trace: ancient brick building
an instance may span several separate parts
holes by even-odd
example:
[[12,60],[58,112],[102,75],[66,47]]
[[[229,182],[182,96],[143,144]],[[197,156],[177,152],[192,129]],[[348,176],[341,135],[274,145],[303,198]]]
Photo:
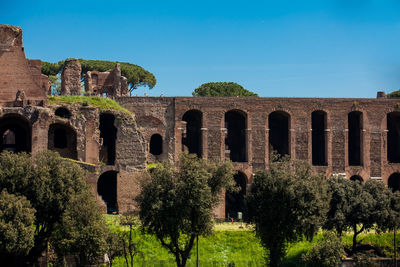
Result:
[[[0,133],[2,137],[1,150],[24,151],[35,153],[45,149],[57,150],[64,157],[73,159],[89,170],[88,181],[93,187],[99,201],[108,212],[123,212],[135,207],[132,198],[138,193],[138,180],[142,177],[147,163],[164,160],[174,161],[183,150],[207,159],[219,158],[232,160],[237,171],[235,178],[242,189],[238,194],[226,194],[225,200],[215,212],[220,219],[229,216],[236,217],[237,211],[242,211],[243,198],[256,170],[268,168],[270,153],[276,151],[281,154],[288,154],[293,159],[305,160],[312,164],[314,172],[323,173],[328,177],[335,175],[357,180],[377,179],[395,189],[400,189],[400,100],[386,98],[382,95],[375,99],[305,98],[213,97],[128,97],[124,88],[124,79],[117,68],[106,73],[91,72],[86,76],[88,93],[107,94],[133,114],[112,110],[104,110],[84,105],[62,105],[52,104],[47,101],[48,81],[40,73],[40,61],[25,60],[21,29],[13,26],[0,25]],[[71,67],[72,73],[68,78],[63,92],[77,92],[76,83],[78,67]]]

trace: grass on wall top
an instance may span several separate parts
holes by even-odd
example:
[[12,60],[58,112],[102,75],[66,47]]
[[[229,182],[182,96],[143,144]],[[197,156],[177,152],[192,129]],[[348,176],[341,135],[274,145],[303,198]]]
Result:
[[132,114],[129,110],[125,108],[120,105],[115,101],[109,98],[94,96],[50,96],[48,99],[49,103],[54,104],[62,105],[66,105],[79,104],[83,106],[92,106],[101,110],[114,110],[122,112],[129,114]]

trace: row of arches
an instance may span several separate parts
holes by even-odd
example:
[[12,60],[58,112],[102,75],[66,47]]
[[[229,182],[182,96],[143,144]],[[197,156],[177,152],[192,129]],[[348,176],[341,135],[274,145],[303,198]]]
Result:
[[[7,114],[0,119],[0,137],[1,135],[0,151],[6,150],[14,152],[31,152],[32,131],[30,122],[24,117],[18,114]],[[77,134],[75,130],[66,123],[57,122],[50,125],[48,131],[48,149],[57,151],[63,157],[74,159],[77,160]],[[100,116],[100,124],[99,128],[100,132],[101,144],[99,155],[99,160],[109,165],[114,165],[116,154],[115,149],[117,129],[114,125],[115,116],[111,114],[103,113]],[[69,118],[71,115],[67,109],[59,109],[56,110],[57,116],[65,118]]]
[[[240,110],[231,110],[226,112],[224,117],[226,133],[225,143],[226,147],[229,152],[230,159],[234,162],[246,162],[247,160],[247,114]],[[285,155],[290,154],[290,116],[287,112],[281,111],[274,111],[268,115],[269,135],[269,151],[275,151],[281,155]],[[312,135],[312,165],[323,166],[328,164],[327,153],[328,149],[327,144],[327,113],[319,110],[311,113]],[[201,111],[195,110],[189,110],[183,115],[182,120],[186,126],[182,139],[182,145],[190,153],[194,153],[201,157],[202,153],[202,115]],[[348,122],[349,136],[348,143],[349,165],[357,166],[362,165],[362,113],[358,111],[353,111],[348,114]],[[399,142],[399,163],[400,161],[400,140]]]

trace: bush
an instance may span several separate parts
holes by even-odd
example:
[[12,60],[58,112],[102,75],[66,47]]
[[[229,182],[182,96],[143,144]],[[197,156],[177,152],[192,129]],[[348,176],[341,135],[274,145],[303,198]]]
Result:
[[304,262],[306,262],[308,266],[316,266],[314,267],[323,266],[328,266],[326,267],[335,266],[340,266],[342,257],[345,253],[344,251],[344,247],[340,239],[335,234],[331,233],[324,234],[324,240],[320,243],[312,247],[311,251],[307,254],[302,257]]

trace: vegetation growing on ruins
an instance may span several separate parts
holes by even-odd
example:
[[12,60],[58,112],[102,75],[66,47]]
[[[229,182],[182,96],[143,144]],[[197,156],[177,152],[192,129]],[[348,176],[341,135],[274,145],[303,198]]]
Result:
[[150,234],[154,234],[161,243],[163,247],[175,256],[177,266],[184,267],[191,253],[196,237],[206,235],[212,233],[213,219],[213,211],[220,201],[220,195],[223,188],[231,189],[234,185],[232,164],[228,162],[220,163],[207,163],[204,159],[200,159],[194,154],[187,154],[185,153],[181,155],[176,169],[166,162],[152,169],[150,173],[150,179],[145,179],[141,187],[141,192],[136,199],[139,206],[139,216],[145,231]]
[[96,96],[50,96],[48,99],[50,104],[65,105],[70,105],[77,104],[83,106],[92,106],[100,109],[101,110],[114,110],[122,112],[129,114],[133,114],[130,111],[120,105],[115,101],[109,98],[100,97]]
[[257,94],[250,91],[244,88],[240,85],[236,83],[232,82],[211,82],[209,83],[205,83],[201,85],[192,92],[193,97],[194,96],[234,96],[258,96]]

